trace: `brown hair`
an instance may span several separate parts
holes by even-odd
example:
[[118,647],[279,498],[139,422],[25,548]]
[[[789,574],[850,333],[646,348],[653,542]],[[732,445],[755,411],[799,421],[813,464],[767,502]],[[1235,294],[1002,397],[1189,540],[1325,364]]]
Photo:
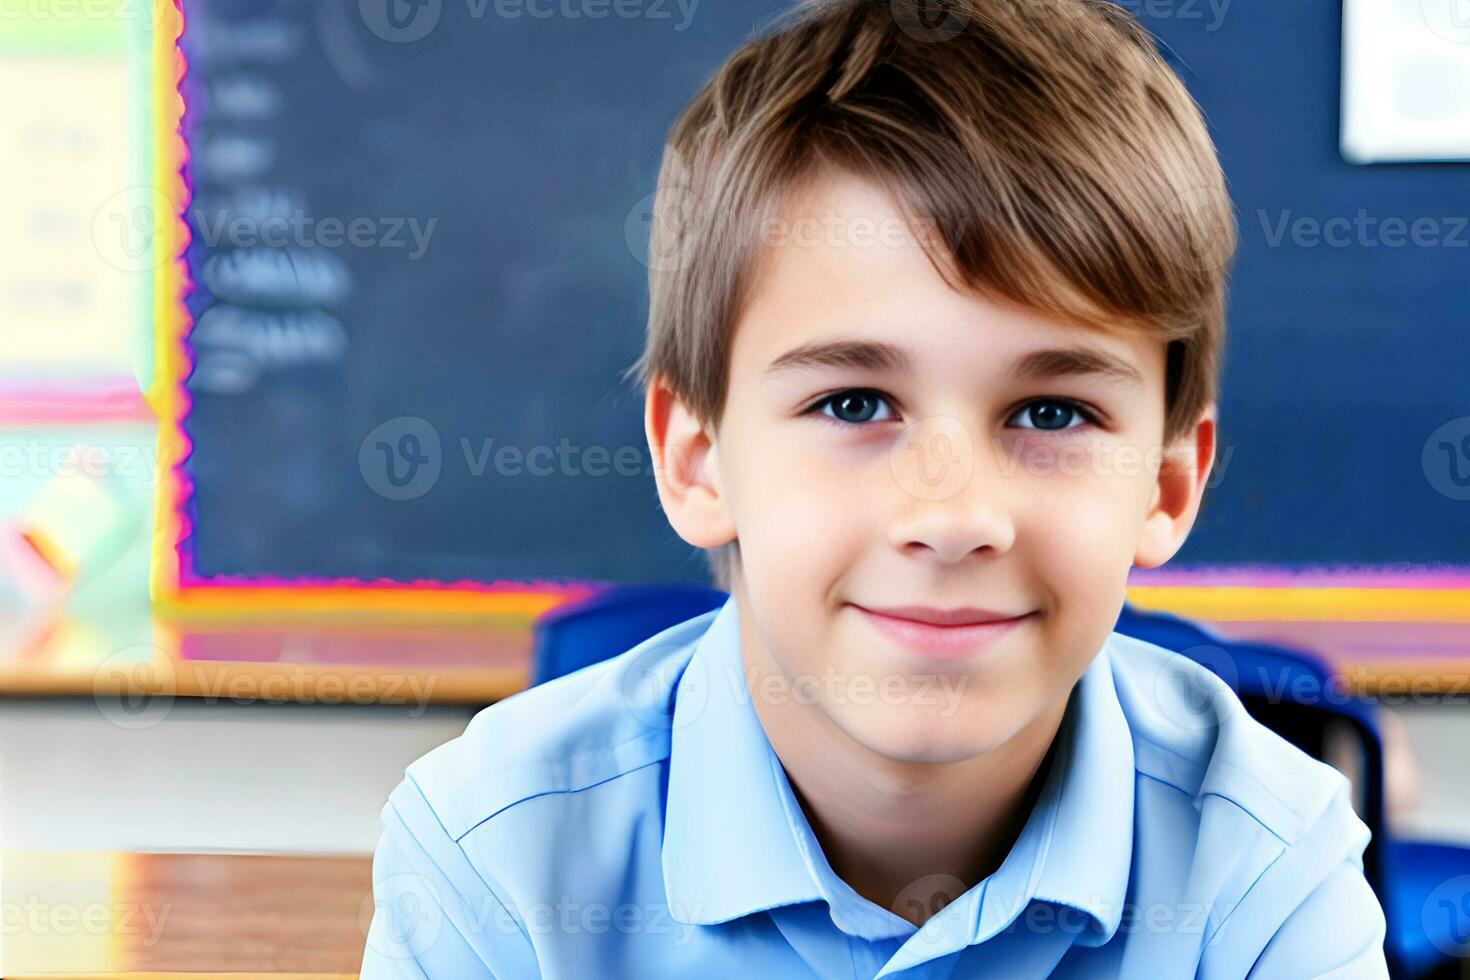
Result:
[[[737,50],[698,93],[671,128],[655,199],[650,246],[650,312],[644,356],[628,370],[646,387],[660,378],[702,422],[717,429],[725,404],[731,338],[760,258],[758,232],[788,194],[827,165],[843,169],[883,185],[916,227],[931,227],[929,259],[949,284],[1093,328],[1141,327],[1166,342],[1166,445],[1187,432],[1216,395],[1225,327],[1225,269],[1235,249],[1236,227],[1222,173],[1199,110],[1142,25],[1110,0],[806,0]],[[707,553],[716,584],[729,590],[738,553],[738,542]]]

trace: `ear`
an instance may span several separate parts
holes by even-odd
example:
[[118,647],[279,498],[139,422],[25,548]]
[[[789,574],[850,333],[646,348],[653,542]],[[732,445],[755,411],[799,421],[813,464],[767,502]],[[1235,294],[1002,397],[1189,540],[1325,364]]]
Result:
[[735,540],[735,529],[720,482],[717,447],[704,427],[682,401],[667,386],[662,377],[649,384],[645,407],[645,430],[653,460],[655,481],[662,508],[677,534],[689,544],[701,548],[713,548]]
[[1207,406],[1194,427],[1166,450],[1160,466],[1154,491],[1133,564],[1140,568],[1154,568],[1167,562],[1184,543],[1196,519],[1205,487],[1215,459],[1217,428],[1217,405],[1213,402]]

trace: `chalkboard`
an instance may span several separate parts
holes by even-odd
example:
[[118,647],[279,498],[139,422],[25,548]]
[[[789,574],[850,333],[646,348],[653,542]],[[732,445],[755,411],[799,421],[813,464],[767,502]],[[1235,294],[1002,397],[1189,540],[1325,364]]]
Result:
[[741,0],[686,5],[669,0],[626,2],[604,17],[539,16],[559,6],[446,0],[418,6],[351,0],[186,0],[186,125],[195,201],[190,211],[194,372],[189,381],[194,568],[197,576],[461,580],[553,578],[702,579],[703,559],[674,535],[657,505],[636,387],[619,379],[639,354],[647,312],[646,223],[666,131],[683,104],[734,46],[779,4]]
[[[454,580],[561,578],[637,581],[705,578],[703,560],[671,532],[656,503],[636,389],[619,379],[640,352],[648,298],[640,250],[665,133],[680,109],[732,48],[786,4],[770,0],[577,0],[185,0],[185,134],[190,146],[193,375],[188,379],[193,572],[203,578]],[[1470,506],[1449,491],[1424,450],[1435,429],[1469,414],[1470,249],[1303,246],[1280,222],[1369,212],[1412,218],[1470,213],[1470,177],[1462,166],[1351,167],[1337,158],[1338,2],[1232,5],[1184,0],[1130,6],[1159,37],[1204,109],[1221,150],[1243,228],[1224,377],[1222,473],[1177,564],[1312,564],[1464,561]]]

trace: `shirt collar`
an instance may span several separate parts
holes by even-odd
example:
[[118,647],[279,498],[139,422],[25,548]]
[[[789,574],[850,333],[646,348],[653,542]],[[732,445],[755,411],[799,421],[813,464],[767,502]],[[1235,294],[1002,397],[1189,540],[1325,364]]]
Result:
[[[840,929],[872,940],[916,932],[912,924],[859,896],[830,869],[754,711],[741,661],[736,600],[732,595],[713,619],[677,684],[662,854],[666,895],[673,919],[690,924],[713,924],[784,905],[826,900]],[[1058,737],[1062,740],[1030,816],[1000,868],[925,923],[924,957],[929,958],[984,940],[1012,924],[1033,898],[1075,908],[1086,914],[1085,928],[1073,941],[1098,946],[1111,939],[1119,924],[1132,861],[1134,764],[1131,735],[1113,684],[1110,637],[1075,686]]]
[[741,661],[736,600],[732,595],[711,621],[677,683],[673,713],[665,821],[661,860],[670,914],[677,922],[712,925],[762,910],[821,898],[791,828],[772,766],[775,757],[751,703]]
[[[1057,757],[1022,836],[1035,835],[1037,851],[1034,888],[1016,892],[1016,897],[1033,898],[1075,908],[1089,915],[1088,927],[1075,941],[1092,947],[1109,941],[1119,926],[1132,865],[1135,794],[1135,763],[1131,732],[1114,684],[1112,662],[1116,633],[1112,633],[1079,679],[1069,705]],[[997,925],[1005,926],[1020,910],[997,909],[993,914]]]

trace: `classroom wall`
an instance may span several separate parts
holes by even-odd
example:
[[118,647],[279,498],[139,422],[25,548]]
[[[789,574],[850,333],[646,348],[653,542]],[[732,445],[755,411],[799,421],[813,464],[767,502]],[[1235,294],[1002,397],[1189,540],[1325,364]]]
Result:
[[[647,470],[638,393],[619,377],[639,353],[647,304],[643,242],[664,132],[684,102],[737,42],[782,4],[759,0],[647,5],[668,15],[602,20],[495,16],[481,5],[446,1],[424,33],[364,23],[351,0],[274,4],[197,0],[185,41],[196,226],[190,252],[198,363],[191,381],[192,554],[201,577],[702,579],[704,564],[667,529]],[[1470,513],[1452,477],[1470,465],[1435,448],[1436,429],[1470,414],[1466,391],[1470,187],[1463,165],[1348,166],[1338,155],[1340,2],[1296,0],[1288,4],[1159,0],[1129,5],[1158,36],[1210,121],[1237,206],[1242,242],[1231,286],[1219,467],[1196,530],[1174,564],[1360,564],[1463,562]],[[312,217],[371,218],[376,239],[365,247],[298,248],[323,290],[300,296],[258,268],[224,261],[237,247],[200,226],[253,206],[292,208]],[[1437,245],[1389,247],[1371,227],[1343,247],[1309,242],[1311,226],[1364,212],[1369,220],[1434,218]],[[555,452],[567,443],[573,464],[499,466],[496,450]],[[269,96],[253,116],[228,85],[243,75]],[[602,475],[588,475],[589,448],[601,447]],[[264,186],[279,194],[264,204],[241,194]],[[385,244],[395,220],[402,246]]]

